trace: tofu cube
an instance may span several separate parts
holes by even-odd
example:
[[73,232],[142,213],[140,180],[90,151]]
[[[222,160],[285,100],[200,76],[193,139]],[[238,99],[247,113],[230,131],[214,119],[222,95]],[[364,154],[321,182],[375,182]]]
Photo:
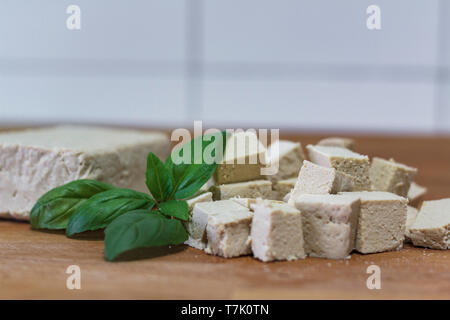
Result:
[[394,250],[398,250],[402,248],[406,228],[407,208],[407,199],[399,196],[392,193],[375,191],[367,192],[345,192],[340,194],[353,196],[359,198],[361,202],[356,241],[356,250],[362,253],[373,253]]
[[317,145],[324,146],[328,146],[345,148],[350,150],[354,150],[354,145],[355,143],[353,139],[340,137],[331,137],[320,140],[317,144]]
[[185,244],[195,248],[203,250],[205,247],[205,242],[202,236],[195,236],[198,226],[193,220],[193,209],[195,204],[203,202],[212,202],[212,192],[207,192],[196,196],[190,199],[186,200],[189,210],[190,220],[187,222],[183,222],[189,235],[189,239],[185,241]]
[[305,258],[305,253],[303,245],[302,222],[301,212],[293,207],[286,204],[278,204],[260,200],[254,207],[255,211],[251,229],[252,245],[252,249],[254,256],[264,262],[276,260],[295,260]]
[[450,198],[445,199],[430,201],[424,201],[415,221],[409,230],[409,236],[415,246],[427,247],[434,249],[450,249]]
[[297,177],[293,178],[283,180],[275,181],[274,180],[272,187],[273,190],[272,195],[272,199],[281,200],[283,200],[286,195],[293,189],[297,181]]
[[210,209],[212,213],[209,217],[206,229],[207,235],[207,246],[204,252],[228,258],[251,254],[251,243],[250,230],[253,214],[250,210],[230,200],[211,202]]
[[370,164],[369,159],[367,156],[359,154],[344,148],[337,147],[308,145],[307,148],[311,162],[322,166],[336,169],[336,170],[347,174],[353,177],[354,181],[354,185],[353,190],[358,191],[371,190],[371,185],[369,175]]
[[406,225],[405,238],[404,242],[412,242],[411,239],[410,234],[410,230],[417,217],[419,211],[415,208],[411,206],[408,205],[407,208],[407,216]]
[[253,213],[246,208],[230,200],[222,200],[224,201],[204,202],[195,204],[191,222],[190,245],[194,245],[199,249],[204,249],[207,253],[230,257],[249,254],[251,249],[250,230],[250,226]]
[[409,205],[416,207],[418,206],[420,202],[422,197],[427,193],[427,188],[424,187],[419,185],[414,182],[412,182],[409,190],[407,196],[409,201]]
[[214,179],[217,184],[224,184],[261,179],[265,178],[261,175],[261,170],[265,165],[266,149],[261,143],[255,133],[250,131],[248,132],[237,132],[233,134],[228,138],[223,160],[218,166],[214,175]]
[[417,169],[395,162],[393,159],[387,160],[380,158],[374,157],[370,169],[370,178],[373,191],[384,191],[394,193],[403,197],[407,196],[411,184],[417,172]]
[[295,177],[297,176],[305,158],[302,148],[300,143],[284,140],[277,140],[271,144],[267,150],[266,157],[266,161],[269,166],[278,166],[278,173],[271,175],[267,175],[266,178],[272,181],[277,181]]
[[214,200],[226,200],[234,197],[253,198],[271,198],[272,194],[272,183],[267,180],[256,180],[254,181],[242,182],[236,183],[219,185],[212,188]]
[[75,180],[82,179],[93,179],[112,184],[118,187],[135,189],[140,191],[147,192],[145,181],[146,161],[148,152],[154,152],[159,158],[164,158],[170,153],[170,143],[168,138],[164,133],[76,126],[61,126],[5,133],[0,134],[0,217],[12,218],[20,220],[29,220],[29,215],[33,205],[41,196],[49,190]]
[[354,182],[352,177],[333,168],[324,167],[305,160],[300,172],[294,188],[290,197],[289,204],[293,205],[297,197],[302,194],[335,194],[342,191],[352,191]]
[[325,194],[327,195],[309,194],[304,194],[297,197],[295,203],[296,208],[302,212],[302,219],[305,251],[309,256],[333,259],[346,259],[355,248],[356,231],[360,209],[360,199],[350,196]]

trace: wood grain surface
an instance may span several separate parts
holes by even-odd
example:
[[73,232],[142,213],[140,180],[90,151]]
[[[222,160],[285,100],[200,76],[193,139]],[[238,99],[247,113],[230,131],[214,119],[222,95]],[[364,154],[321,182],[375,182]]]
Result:
[[[0,224],[0,299],[7,299],[318,299],[450,299],[450,252],[413,247],[407,244],[402,251],[365,255],[353,254],[350,260],[341,261],[313,258],[291,262],[262,263],[250,257],[227,259],[207,255],[201,251],[183,246],[140,250],[127,254],[118,262],[106,262],[103,255],[104,246],[101,232],[86,234],[77,239],[68,239],[60,232],[44,232],[31,230],[30,224],[2,220]],[[351,136],[357,140],[356,150],[360,153],[395,159],[420,169],[416,181],[429,189],[426,199],[436,199],[450,196],[450,137],[434,137],[396,136],[390,137],[368,136]],[[81,269],[81,290],[67,290],[66,285],[67,276],[66,270],[69,265],[78,265]],[[377,264],[381,270],[381,290],[369,290],[366,285],[368,275],[366,271],[370,264]],[[325,135],[285,134],[284,138],[301,141],[303,145],[315,142]]]

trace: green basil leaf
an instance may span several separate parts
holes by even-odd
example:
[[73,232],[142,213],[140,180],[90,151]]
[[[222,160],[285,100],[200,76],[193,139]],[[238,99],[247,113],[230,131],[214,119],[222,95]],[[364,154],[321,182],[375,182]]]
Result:
[[159,202],[161,201],[165,201],[172,191],[172,180],[169,172],[162,161],[154,154],[150,152],[147,158],[146,183],[147,186],[155,200]]
[[182,200],[169,200],[169,201],[161,203],[158,206],[160,212],[166,216],[170,217],[174,217],[181,220],[186,221],[189,219],[189,210],[187,202]]
[[94,195],[109,190],[116,188],[111,185],[93,180],[76,180],[56,188],[49,191],[40,198],[33,207],[30,214],[30,222],[32,227],[36,229],[65,229],[70,218],[77,208]]
[[133,210],[142,209],[150,210],[155,204],[150,195],[128,189],[114,189],[100,193],[94,196],[80,206],[79,206],[70,219],[66,231],[66,235],[70,237],[75,234],[87,231],[95,230],[104,228],[116,218],[125,213]]
[[112,261],[121,254],[132,249],[156,246],[175,245],[184,243],[188,239],[188,235],[180,220],[169,219],[160,214],[150,212],[145,209],[126,213],[114,220],[105,230],[105,255],[107,260]]
[[[171,174],[173,189],[171,196],[167,199],[185,199],[195,194],[210,178],[213,174],[221,160],[225,149],[227,133],[224,131],[213,134],[197,137],[176,149],[172,153],[166,160],[165,164]],[[206,149],[212,149],[211,156],[214,161],[205,161],[203,154]],[[174,163],[173,157],[185,159],[184,163]],[[218,154],[215,154],[214,146],[223,147]],[[197,152],[200,147],[201,152]],[[222,139],[221,143],[218,139]]]

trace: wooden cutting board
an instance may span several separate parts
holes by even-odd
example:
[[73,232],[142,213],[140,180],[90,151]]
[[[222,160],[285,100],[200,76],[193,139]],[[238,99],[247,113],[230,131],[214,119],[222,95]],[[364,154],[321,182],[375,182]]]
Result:
[[[0,299],[115,299],[119,298],[132,299],[298,299],[322,298],[326,299],[407,298],[450,299],[450,252],[418,248],[407,245],[402,251],[367,255],[353,254],[350,260],[341,261],[313,258],[291,262],[262,263],[250,257],[227,259],[207,255],[200,251],[183,246],[140,250],[125,256],[121,261],[112,263],[104,261],[102,232],[85,235],[78,239],[68,239],[60,232],[44,232],[31,230],[29,223],[0,221]],[[357,151],[371,156],[392,157],[399,161],[419,168],[418,183],[428,187],[427,199],[450,197],[450,137],[355,137],[357,141]],[[81,290],[70,290],[66,288],[66,269],[71,265],[79,265],[81,272]],[[366,269],[373,264],[379,266],[381,271],[381,290],[369,290],[365,284],[369,276]],[[289,139],[301,141],[303,145],[315,142],[323,136],[301,135],[284,135]]]

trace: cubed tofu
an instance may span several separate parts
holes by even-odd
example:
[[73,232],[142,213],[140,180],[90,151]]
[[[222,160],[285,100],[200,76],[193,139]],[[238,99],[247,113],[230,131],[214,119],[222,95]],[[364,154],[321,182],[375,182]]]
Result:
[[307,145],[307,148],[311,162],[326,167],[333,168],[339,171],[347,174],[353,177],[354,181],[353,191],[371,190],[370,178],[369,177],[370,162],[368,157],[354,152],[344,148],[336,147]]
[[409,205],[416,207],[418,206],[422,198],[427,192],[427,188],[424,187],[419,185],[414,182],[412,182],[407,196],[409,201]]
[[226,148],[222,162],[218,166],[215,172],[214,177],[216,184],[225,184],[246,181],[264,179],[261,170],[265,165],[266,150],[255,133],[250,131],[248,132],[237,132],[231,135],[227,140]]
[[340,194],[352,196],[359,198],[361,202],[356,241],[356,250],[365,254],[394,250],[398,250],[402,248],[406,228],[407,208],[407,199],[392,193],[375,191],[366,191],[364,192],[345,192]]
[[305,158],[302,148],[300,143],[284,140],[277,140],[271,144],[267,150],[266,156],[266,161],[269,166],[278,167],[278,172],[272,175],[268,175],[265,177],[274,182],[290,178],[297,176]]
[[213,196],[214,200],[226,200],[234,197],[253,198],[271,198],[272,194],[272,183],[267,180],[256,180],[254,181],[242,182],[229,184],[217,185],[210,189],[213,191]]
[[409,236],[415,246],[427,247],[434,249],[450,249],[450,198],[446,199],[429,201],[424,201],[415,221],[409,230]]
[[205,252],[211,254],[229,258],[251,254],[251,243],[250,230],[253,214],[250,210],[230,200],[210,202],[209,206],[200,204],[197,204],[195,208],[200,207],[199,210],[203,210],[203,213],[209,215],[206,227],[207,241]]
[[293,189],[297,181],[297,177],[293,178],[292,178],[273,182],[272,189],[273,189],[272,198],[272,199],[281,200]]
[[203,236],[199,236],[198,231],[197,233],[198,224],[193,221],[193,209],[195,204],[203,202],[212,202],[212,192],[207,192],[196,196],[190,199],[186,200],[189,210],[190,219],[188,222],[184,222],[185,227],[189,235],[189,239],[185,241],[185,244],[195,248],[203,250],[206,242],[204,241]]
[[341,137],[330,137],[320,140],[317,144],[317,145],[326,146],[330,146],[346,148],[346,149],[353,150],[354,148],[354,144],[355,144],[353,139]]
[[360,201],[357,197],[341,195],[334,195],[302,194],[297,197],[295,201],[296,208],[302,212],[302,219],[305,251],[309,256],[333,259],[346,259],[355,248],[356,235],[356,231],[360,209]]
[[417,172],[417,169],[395,162],[393,159],[387,160],[377,157],[373,157],[370,169],[370,178],[373,191],[384,191],[394,193],[403,197],[406,197],[411,184]]
[[286,204],[278,204],[260,200],[254,207],[255,209],[251,230],[252,246],[253,255],[257,258],[264,262],[276,260],[295,260],[305,258],[305,253],[303,245],[302,222],[302,217],[300,211]]
[[130,188],[145,192],[147,189],[145,183],[145,175],[147,154],[151,151],[159,157],[164,159],[170,152],[170,143],[168,138],[164,133],[76,126],[61,126],[55,127],[5,133],[0,134],[0,217],[12,218],[20,220],[28,220],[31,209],[40,196],[52,189],[77,179],[92,179],[112,184],[118,187]]
[[[254,211],[254,207],[258,201],[260,201],[263,199],[249,198],[242,198],[237,197],[233,198],[230,198],[230,201],[231,200],[253,211]],[[284,202],[275,200],[263,200],[267,203],[273,203],[284,204]]]
[[354,180],[352,176],[336,170],[335,168],[324,167],[305,160],[302,168],[301,169],[295,185],[290,197],[289,204],[294,205],[297,196],[304,194],[335,194],[342,191],[353,191]]
[[404,242],[412,242],[410,236],[410,229],[417,217],[419,211],[415,208],[411,206],[408,205],[407,208],[407,218],[406,223],[405,238]]

